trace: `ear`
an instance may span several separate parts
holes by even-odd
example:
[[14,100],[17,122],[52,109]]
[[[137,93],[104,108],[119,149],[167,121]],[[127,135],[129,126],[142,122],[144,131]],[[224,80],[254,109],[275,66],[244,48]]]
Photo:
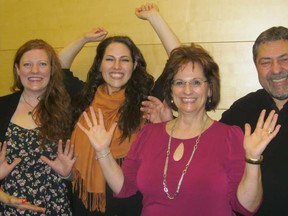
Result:
[[16,70],[18,77],[20,73],[20,70],[17,64],[14,65],[14,66]]
[[135,62],[133,68],[133,72],[135,70],[138,64],[139,63]]
[[208,91],[208,97],[212,97],[212,85],[210,83]]

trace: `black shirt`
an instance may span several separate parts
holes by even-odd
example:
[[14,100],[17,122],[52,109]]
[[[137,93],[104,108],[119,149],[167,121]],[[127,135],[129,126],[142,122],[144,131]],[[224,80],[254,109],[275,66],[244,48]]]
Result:
[[266,109],[266,117],[273,108],[278,114],[278,124],[282,124],[280,130],[276,137],[272,140],[263,153],[264,160],[261,166],[263,187],[264,195],[262,204],[259,210],[255,215],[260,216],[269,216],[288,215],[288,140],[288,103],[279,111],[271,97],[264,89],[262,89],[245,96],[234,102],[230,108],[222,114],[222,117],[220,121],[231,125],[237,125],[241,127],[244,132],[244,123],[249,123],[254,131],[260,112],[264,109]]

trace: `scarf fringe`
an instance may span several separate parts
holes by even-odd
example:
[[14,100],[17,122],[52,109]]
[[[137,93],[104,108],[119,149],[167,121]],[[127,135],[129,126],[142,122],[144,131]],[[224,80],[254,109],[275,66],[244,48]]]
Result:
[[73,186],[73,192],[77,191],[79,192],[78,196],[80,200],[81,199],[86,209],[87,209],[90,211],[99,211],[103,213],[105,213],[106,207],[106,194],[104,193],[89,193],[87,190],[87,188],[84,181],[81,177],[80,173],[76,171],[75,171],[73,175],[74,175],[72,184]]

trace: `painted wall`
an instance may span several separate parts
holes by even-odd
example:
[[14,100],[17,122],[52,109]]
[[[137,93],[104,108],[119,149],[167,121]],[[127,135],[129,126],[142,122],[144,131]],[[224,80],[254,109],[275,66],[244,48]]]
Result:
[[[109,31],[109,35],[116,35],[120,34],[130,36],[140,48],[144,55],[148,64],[148,70],[157,78],[163,69],[167,56],[157,36],[147,22],[136,18],[134,8],[146,2],[141,0],[51,0],[1,0],[0,16],[0,96],[10,93],[9,89],[12,84],[12,67],[13,57],[18,47],[28,40],[36,38],[40,38],[45,40],[58,50],[94,27],[103,27]],[[186,0],[159,0],[151,2],[157,3],[162,14],[183,43],[198,42],[208,50],[219,64],[221,72],[221,102],[215,114],[211,113],[212,117],[218,119],[221,113],[230,106],[232,102],[249,92],[260,88],[252,57],[252,45],[257,36],[264,30],[272,26],[288,26],[288,0],[276,0],[272,2],[267,0]],[[85,78],[94,56],[97,43],[91,43],[86,46],[73,63],[72,69],[81,79]]]

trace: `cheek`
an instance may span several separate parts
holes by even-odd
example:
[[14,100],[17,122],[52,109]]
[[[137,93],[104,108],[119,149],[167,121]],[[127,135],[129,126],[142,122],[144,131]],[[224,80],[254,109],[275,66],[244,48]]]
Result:
[[101,62],[99,69],[99,71],[102,73],[106,73],[104,72],[108,70],[108,68],[112,67],[106,62]]
[[177,92],[177,90],[172,88],[170,94],[171,92],[171,97],[173,100],[176,96],[177,98],[178,93],[179,95],[179,89]]
[[269,69],[267,68],[261,67],[257,67],[258,76],[263,78],[267,76],[269,73]]

